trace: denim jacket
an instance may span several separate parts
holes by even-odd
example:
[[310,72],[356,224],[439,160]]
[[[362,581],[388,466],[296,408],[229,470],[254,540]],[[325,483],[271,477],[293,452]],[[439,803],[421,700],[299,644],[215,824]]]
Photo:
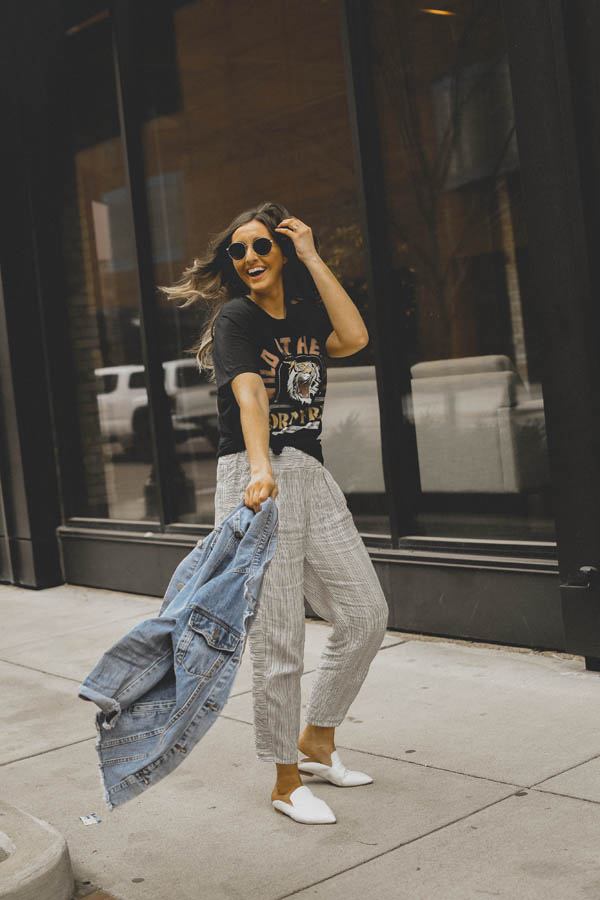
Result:
[[172,772],[212,725],[226,702],[241,661],[250,617],[254,614],[265,568],[276,551],[278,511],[273,498],[266,498],[257,514],[242,503],[184,558],[171,577],[158,617],[142,621],[108,650],[78,688],[78,697],[95,702],[101,709],[96,713],[97,749],[105,802],[110,809],[122,804]]

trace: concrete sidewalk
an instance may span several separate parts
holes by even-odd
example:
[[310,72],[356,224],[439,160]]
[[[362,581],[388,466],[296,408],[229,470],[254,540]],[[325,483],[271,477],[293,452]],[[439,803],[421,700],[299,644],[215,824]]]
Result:
[[[600,897],[600,675],[585,671],[582,659],[449,642],[389,632],[346,719],[337,732],[338,749],[347,765],[373,774],[374,784],[346,790],[307,778],[306,783],[336,811],[337,825],[305,827],[278,813],[269,804],[275,768],[254,758],[250,656],[247,651],[225,711],[183,764],[167,778],[121,808],[109,812],[104,805],[97,766],[94,719],[95,707],[76,698],[77,686],[107,648],[137,622],[158,612],[159,599],[64,586],[39,592],[0,586],[0,671],[3,686],[2,735],[0,742],[0,797],[52,825],[67,839],[78,895],[133,900],[275,900],[281,898],[400,900],[479,900],[485,896],[517,900],[595,900]],[[303,690],[305,701],[328,629],[324,623],[308,622]],[[84,826],[78,816],[97,813],[102,823]]]

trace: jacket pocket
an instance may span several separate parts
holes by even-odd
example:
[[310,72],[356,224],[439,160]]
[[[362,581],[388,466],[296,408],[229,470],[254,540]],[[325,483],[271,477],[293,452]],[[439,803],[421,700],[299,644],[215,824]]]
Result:
[[178,645],[176,656],[177,662],[190,674],[208,679],[213,676],[236,649],[241,639],[241,634],[213,614],[198,608],[191,613],[188,625]]

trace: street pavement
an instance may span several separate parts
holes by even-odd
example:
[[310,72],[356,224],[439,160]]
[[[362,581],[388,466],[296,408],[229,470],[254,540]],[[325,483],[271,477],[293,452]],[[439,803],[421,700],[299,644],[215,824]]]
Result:
[[[160,599],[66,585],[38,592],[0,586],[0,669],[3,703],[0,738],[0,798],[51,825],[67,840],[78,898],[130,900],[336,900],[478,900],[494,896],[510,900],[598,900],[600,896],[600,674],[585,671],[582,658],[429,638],[389,631],[346,718],[336,733],[338,750],[347,766],[371,773],[375,783],[346,790],[308,777],[304,781],[336,811],[336,825],[303,826],[271,808],[274,766],[256,759],[253,740],[250,655],[247,651],[224,713],[178,769],[140,796],[111,812],[104,806],[95,747],[94,706],[77,698],[77,687],[104,651],[136,623],[159,612]],[[303,705],[307,700],[329,624],[307,619]],[[79,817],[96,813],[101,823],[84,826]]]

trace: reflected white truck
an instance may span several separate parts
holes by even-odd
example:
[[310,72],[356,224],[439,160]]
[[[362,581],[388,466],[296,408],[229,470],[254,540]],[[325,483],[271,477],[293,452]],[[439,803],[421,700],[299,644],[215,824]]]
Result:
[[323,426],[321,438],[325,466],[330,471],[345,494],[360,493],[385,493],[381,453],[381,442],[379,406],[375,370],[374,366],[359,366],[327,367],[327,389],[323,415]]
[[[357,492],[384,492],[380,437],[379,410],[374,366],[370,366],[328,367],[328,383],[323,422],[322,442],[325,464],[346,494]],[[133,455],[147,458],[150,451],[149,424],[144,369],[140,364],[98,368],[95,372],[98,379],[98,404],[102,434],[105,441],[116,440]],[[166,393],[171,398],[173,427],[177,442],[194,438],[194,453],[214,453],[218,443],[216,385],[199,372],[194,359],[184,358],[163,362]]]
[[[144,367],[140,365],[123,365],[95,369],[97,381],[97,397],[101,431],[104,441],[118,441],[123,450],[139,458],[148,458],[150,453],[150,431]],[[184,358],[162,362],[165,375],[165,390],[171,401],[172,421],[176,441],[180,442],[192,437],[201,437],[206,446],[196,447],[197,452],[210,451],[214,442],[214,436],[205,435],[205,426],[209,428],[213,420],[216,429],[216,386],[206,381],[205,377],[198,369],[194,359]]]

